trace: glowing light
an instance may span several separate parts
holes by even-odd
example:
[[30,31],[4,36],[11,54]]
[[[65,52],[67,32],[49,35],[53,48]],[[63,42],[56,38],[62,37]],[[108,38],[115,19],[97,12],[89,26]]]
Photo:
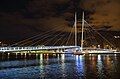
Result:
[[64,62],[65,56],[65,54],[61,54],[61,57]]
[[17,57],[17,53],[15,53],[16,55],[16,59]]
[[9,58],[10,52],[9,54],[8,52],[8,60]]
[[100,45],[98,45],[98,48],[100,48]]
[[8,55],[10,54],[9,52]]
[[117,60],[116,54],[114,54],[115,60]]
[[48,53],[46,57],[47,59],[47,63],[49,59],[49,54]]
[[43,67],[44,69],[43,62],[43,54],[40,54],[40,58],[39,63],[40,61],[39,66],[40,64],[39,68],[40,66],[40,71],[43,72]]
[[114,38],[117,38],[115,39],[120,38],[120,36],[114,36]]
[[26,57],[26,52],[24,53],[25,55],[25,59]]
[[101,60],[101,55],[98,55],[98,60]]
[[40,54],[40,60],[43,60],[43,56],[44,55]]
[[58,61],[59,60],[59,56],[60,58],[59,53],[57,57],[58,57]]
[[93,59],[92,58],[92,54],[89,54],[89,60]]
[[80,55],[76,55],[75,58],[76,56],[76,61],[77,71],[84,74],[84,60],[83,55],[78,56]]
[[36,54],[36,58],[38,55],[39,54]]
[[[98,72],[101,73],[102,73],[103,67],[103,65],[101,59],[101,55],[98,55],[97,65],[98,69]],[[100,74],[100,76],[101,76],[101,75]]]
[[[64,64],[65,58],[65,54],[61,54],[62,64],[61,63],[62,67],[61,71],[64,72],[65,72],[65,62]],[[64,78],[64,74],[62,74],[63,76]]]

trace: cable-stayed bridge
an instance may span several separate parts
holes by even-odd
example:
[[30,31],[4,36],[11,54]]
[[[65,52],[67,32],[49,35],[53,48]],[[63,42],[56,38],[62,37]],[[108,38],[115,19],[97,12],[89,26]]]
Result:
[[[82,46],[90,47],[92,46],[93,48],[88,48],[90,49],[88,50],[93,50],[93,49],[97,51],[97,50],[101,50],[100,45],[100,44],[104,42],[106,44],[106,48],[114,47],[114,45],[112,44],[104,37],[99,33],[89,24],[83,19],[82,18],[82,23],[81,25],[81,21],[77,21],[77,17],[75,13],[75,19],[74,26],[72,27],[66,27],[60,28],[62,27],[56,27],[48,31],[42,32],[38,33],[40,34],[35,34],[35,35],[26,39],[15,43],[10,45],[11,46],[4,47],[0,47],[0,52],[14,52],[19,51],[17,52],[22,51],[30,51],[47,50],[61,50],[63,51],[67,49],[77,49],[82,50],[82,48],[84,49],[86,48]],[[106,49],[105,49],[105,50],[109,51]],[[83,28],[84,25],[84,30]],[[78,24],[78,28],[77,26]],[[82,36],[81,34],[82,32]],[[88,35],[89,33],[89,37]]]

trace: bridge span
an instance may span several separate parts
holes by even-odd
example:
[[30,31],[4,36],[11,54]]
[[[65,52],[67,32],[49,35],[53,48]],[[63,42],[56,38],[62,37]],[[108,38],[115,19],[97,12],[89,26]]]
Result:
[[0,47],[0,52],[14,52],[18,51],[16,52],[21,51],[32,51],[45,50],[59,50],[72,49],[78,48],[79,50],[80,46],[31,46],[29,47]]

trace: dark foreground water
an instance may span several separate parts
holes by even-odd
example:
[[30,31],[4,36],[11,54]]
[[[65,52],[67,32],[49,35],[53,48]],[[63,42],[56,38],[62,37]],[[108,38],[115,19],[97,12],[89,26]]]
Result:
[[120,55],[118,54],[107,55],[105,54],[97,55],[93,54],[85,55],[81,55],[63,54],[29,54],[25,55],[15,54],[0,54],[0,79],[120,79]]

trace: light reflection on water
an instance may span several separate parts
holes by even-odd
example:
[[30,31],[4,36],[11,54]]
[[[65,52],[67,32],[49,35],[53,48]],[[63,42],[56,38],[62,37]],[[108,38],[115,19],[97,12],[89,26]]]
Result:
[[85,71],[85,67],[84,62],[85,64],[84,56],[80,55],[81,56],[77,55],[75,56],[76,58],[76,63],[77,73],[79,73],[79,76],[83,77],[85,75],[84,71],[85,73],[84,69]]
[[26,54],[28,53],[24,54],[20,55],[21,54],[10,54],[6,53],[8,54],[0,54],[0,79],[24,79],[22,78],[31,79],[54,79],[52,78],[59,79],[118,79],[120,78],[119,73],[120,75],[120,55],[118,54],[105,55],[105,54],[98,55],[94,54],[82,55],[64,54]]
[[102,75],[103,71],[102,72],[103,68],[103,64],[101,59],[101,55],[98,55],[97,64],[98,71],[98,75],[99,75],[101,79],[103,79],[103,73]]

